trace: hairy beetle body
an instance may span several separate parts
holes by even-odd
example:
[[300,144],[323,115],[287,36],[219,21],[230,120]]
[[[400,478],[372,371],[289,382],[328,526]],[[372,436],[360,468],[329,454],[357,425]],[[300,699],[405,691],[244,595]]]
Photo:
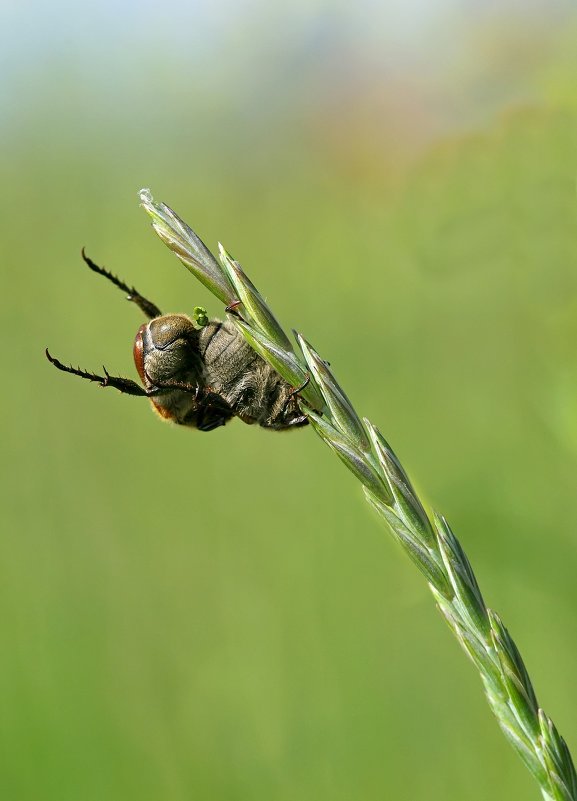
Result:
[[131,380],[109,375],[101,376],[64,365],[47,352],[48,359],[58,368],[128,394],[147,396],[160,416],[178,424],[208,431],[223,425],[233,417],[239,417],[244,422],[275,430],[283,430],[308,424],[308,420],[299,407],[297,393],[281,376],[252,349],[230,319],[223,322],[200,317],[202,324],[197,325],[185,314],[163,315],[156,306],[103,268],[97,266],[83,253],[83,258],[91,269],[107,278],[124,291],[150,319],[139,328],[134,341],[133,356],[142,386]]

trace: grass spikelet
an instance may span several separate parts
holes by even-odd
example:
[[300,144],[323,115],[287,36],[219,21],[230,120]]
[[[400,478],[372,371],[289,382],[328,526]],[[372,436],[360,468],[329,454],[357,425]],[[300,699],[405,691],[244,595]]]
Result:
[[253,347],[290,383],[297,386],[301,378],[308,377],[308,384],[300,393],[308,404],[304,409],[314,430],[364,486],[366,498],[384,521],[399,543],[426,578],[443,616],[480,675],[488,702],[504,734],[536,780],[545,801],[577,801],[577,777],[568,747],[551,720],[539,706],[529,675],[516,644],[498,616],[487,608],[473,570],[462,546],[443,517],[427,513],[399,460],[378,430],[369,420],[362,420],[325,362],[300,335],[296,334],[302,357],[292,345],[262,296],[241,269],[221,247],[221,265],[193,231],[165,204],[154,202],[147,189],[141,195],[142,204],[153,219],[154,228],[162,239],[196,277],[227,305],[239,300],[238,314],[231,317]]

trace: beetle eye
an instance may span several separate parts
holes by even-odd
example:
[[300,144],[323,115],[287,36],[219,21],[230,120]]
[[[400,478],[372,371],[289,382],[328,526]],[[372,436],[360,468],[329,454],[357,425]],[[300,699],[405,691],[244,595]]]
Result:
[[143,335],[148,325],[144,324],[139,328],[134,341],[133,350],[133,356],[136,368],[142,382],[146,384],[144,365],[144,348]]

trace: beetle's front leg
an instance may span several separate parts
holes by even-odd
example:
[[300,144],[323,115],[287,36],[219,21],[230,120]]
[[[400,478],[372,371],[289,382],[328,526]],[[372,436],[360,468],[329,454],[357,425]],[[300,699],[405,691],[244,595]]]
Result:
[[59,370],[75,375],[93,382],[97,382],[101,387],[113,387],[125,394],[149,397],[158,394],[160,390],[146,390],[132,380],[117,376],[111,376],[103,366],[104,376],[96,374],[70,366],[65,365],[49,353],[48,349],[46,349],[46,355],[49,361]]
[[135,303],[150,320],[163,314],[156,305],[144,297],[137,291],[135,287],[130,287],[124,282],[114,275],[109,271],[93,262],[86,254],[83,247],[81,253],[84,261],[90,269],[106,278],[123,291],[127,293],[127,299]]

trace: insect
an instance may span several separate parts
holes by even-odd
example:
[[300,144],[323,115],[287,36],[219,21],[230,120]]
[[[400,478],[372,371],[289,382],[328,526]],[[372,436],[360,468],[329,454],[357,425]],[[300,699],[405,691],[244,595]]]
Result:
[[203,431],[210,431],[237,417],[247,424],[257,423],[262,427],[274,430],[284,430],[306,425],[308,421],[299,406],[298,393],[303,387],[295,389],[253,350],[231,321],[208,320],[205,310],[195,307],[195,321],[185,314],[162,314],[158,307],[104,268],[96,265],[82,249],[82,257],[89,268],[106,278],[128,295],[127,299],[135,303],[150,321],[140,326],[134,340],[133,355],[142,386],[130,379],[110,375],[104,366],[102,376],[63,364],[46,350],[47,359],[58,369],[99,384],[103,387],[114,387],[122,393],[149,398],[153,407],[162,418]]

